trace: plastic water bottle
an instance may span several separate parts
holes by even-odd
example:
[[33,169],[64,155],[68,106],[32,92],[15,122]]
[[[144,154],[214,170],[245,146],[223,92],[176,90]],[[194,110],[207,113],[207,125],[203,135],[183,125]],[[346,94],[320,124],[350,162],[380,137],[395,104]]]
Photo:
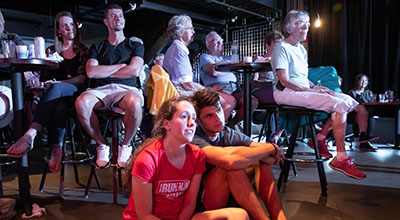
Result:
[[239,63],[239,46],[237,41],[235,39],[232,43],[231,48],[232,55],[231,59],[232,63]]

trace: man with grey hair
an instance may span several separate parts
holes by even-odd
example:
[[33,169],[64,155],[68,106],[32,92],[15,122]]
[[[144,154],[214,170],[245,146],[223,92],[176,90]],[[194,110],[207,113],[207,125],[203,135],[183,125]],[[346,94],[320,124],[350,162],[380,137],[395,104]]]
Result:
[[[219,86],[222,89],[218,92],[222,92],[234,96],[236,101],[237,106],[235,106],[238,110],[234,117],[229,121],[228,121],[227,125],[232,128],[239,122],[243,119],[244,106],[243,91],[237,87],[237,79],[235,74],[231,72],[221,72],[215,70],[215,64],[227,62],[231,62],[231,56],[227,55],[223,55],[223,51],[224,47],[223,40],[217,32],[213,31],[206,35],[206,46],[209,51],[209,54],[202,54],[200,57],[200,76],[204,84],[209,87]],[[256,108],[258,104],[258,100],[252,96],[252,111]]]
[[[332,128],[337,147],[337,155],[328,165],[333,169],[339,171],[350,177],[357,179],[364,179],[366,174],[357,169],[352,158],[346,154],[344,141],[347,113],[354,110],[358,104],[354,99],[347,95],[335,92],[323,86],[314,85],[308,78],[308,71],[307,52],[301,44],[306,38],[310,25],[308,12],[293,10],[289,12],[283,22],[282,31],[285,38],[275,47],[272,57],[271,64],[278,77],[278,81],[275,86],[273,95],[276,103],[280,104],[297,106],[324,111],[331,114]],[[324,153],[329,157],[333,157],[325,146],[318,145],[321,155]]]
[[142,70],[143,64],[144,47],[140,39],[136,38],[126,38],[123,31],[125,24],[124,14],[122,8],[118,5],[109,5],[105,10],[105,17],[103,21],[108,30],[108,38],[100,43],[93,45],[90,50],[89,58],[86,65],[86,70],[88,78],[94,82],[89,89],[81,94],[76,100],[75,105],[78,117],[81,123],[87,132],[97,143],[97,155],[96,164],[98,168],[104,168],[109,166],[110,148],[102,136],[99,127],[98,118],[92,111],[105,109],[124,114],[123,120],[125,127],[125,131],[124,138],[118,148],[118,156],[117,165],[120,167],[125,167],[132,153],[132,147],[130,143],[136,132],[142,120],[142,108],[144,100],[141,90],[137,88],[138,86],[137,78]]
[[[169,21],[167,30],[170,37],[173,42],[167,51],[164,58],[163,67],[170,76],[170,78],[180,95],[192,96],[195,92],[206,88],[205,87],[199,83],[193,82],[193,75],[192,66],[190,62],[188,45],[194,40],[194,33],[195,33],[191,18],[186,15],[174,15]],[[220,96],[222,107],[227,118],[236,105],[235,97],[225,93],[219,92],[218,91],[222,88],[218,86],[213,87],[208,87],[207,89],[214,91],[217,91]]]

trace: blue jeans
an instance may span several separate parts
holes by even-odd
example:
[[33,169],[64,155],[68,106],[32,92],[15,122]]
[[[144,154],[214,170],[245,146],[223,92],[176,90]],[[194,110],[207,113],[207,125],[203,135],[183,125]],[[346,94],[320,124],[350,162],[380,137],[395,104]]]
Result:
[[[33,124],[36,123],[40,124],[40,126],[48,128],[48,140],[50,145],[57,145],[62,146],[66,128],[66,121],[69,110],[74,106],[74,102],[78,95],[78,89],[75,85],[67,83],[59,82],[61,83],[55,83],[45,92],[40,101],[34,113]],[[41,130],[36,127],[32,126],[38,130]]]

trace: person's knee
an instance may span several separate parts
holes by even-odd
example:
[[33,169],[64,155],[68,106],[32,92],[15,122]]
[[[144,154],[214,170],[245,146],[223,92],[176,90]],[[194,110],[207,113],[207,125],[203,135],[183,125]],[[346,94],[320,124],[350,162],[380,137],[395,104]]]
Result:
[[93,106],[92,101],[91,95],[87,94],[82,94],[76,99],[75,103],[75,107],[76,111],[78,114],[82,114],[86,112],[91,111]]
[[245,209],[239,208],[230,208],[229,212],[228,212],[230,216],[230,219],[235,219],[248,220],[250,219],[248,214]]
[[252,97],[252,106],[253,110],[257,108],[259,104],[259,103],[258,99],[253,96]]

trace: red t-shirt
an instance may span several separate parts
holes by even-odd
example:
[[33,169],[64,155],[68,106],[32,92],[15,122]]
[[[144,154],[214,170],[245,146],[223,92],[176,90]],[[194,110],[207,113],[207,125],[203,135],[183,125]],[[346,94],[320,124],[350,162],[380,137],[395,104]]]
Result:
[[[146,182],[153,184],[153,214],[159,218],[164,219],[177,219],[184,202],[185,193],[190,186],[191,180],[194,175],[203,173],[206,169],[205,164],[205,154],[198,146],[188,143],[185,148],[186,152],[186,159],[183,167],[180,170],[170,163],[165,153],[163,141],[162,138],[149,145],[139,154],[134,163],[131,175],[132,174]],[[137,219],[132,191],[126,207],[123,213],[123,219],[126,220]]]

